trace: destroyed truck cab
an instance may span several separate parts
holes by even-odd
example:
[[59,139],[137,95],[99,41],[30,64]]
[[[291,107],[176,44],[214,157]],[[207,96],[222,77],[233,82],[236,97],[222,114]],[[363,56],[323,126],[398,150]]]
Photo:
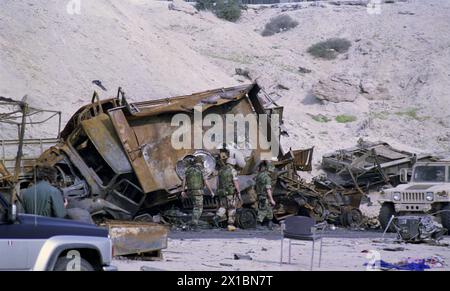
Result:
[[[382,205],[379,216],[379,220],[383,228],[386,228],[392,215],[403,215],[430,214],[437,213],[441,220],[442,225],[448,230],[450,230],[450,161],[441,161],[439,162],[419,162],[414,165],[410,181],[406,184],[401,184],[394,188],[386,189],[381,192],[382,197],[379,201]],[[408,173],[405,168],[402,172],[401,177],[402,182],[407,182]]]

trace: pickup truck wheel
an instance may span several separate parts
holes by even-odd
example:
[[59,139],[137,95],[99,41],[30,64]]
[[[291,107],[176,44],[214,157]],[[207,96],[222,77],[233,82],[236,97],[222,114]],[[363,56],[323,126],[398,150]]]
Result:
[[442,226],[447,229],[448,233],[450,233],[450,204],[446,204],[442,209],[443,211],[440,216],[441,216],[441,218]]
[[[392,215],[396,216],[398,214],[396,214],[394,205],[390,203],[384,203],[381,208],[379,213],[379,217],[378,218],[380,223],[383,230],[385,230],[388,224],[390,219],[391,219]],[[394,232],[395,230],[393,226],[392,227],[392,223],[388,230],[388,232]]]
[[[71,271],[69,270],[68,269],[68,265],[73,263],[72,262],[73,259],[64,257],[60,257],[57,261],[54,268],[54,271]],[[80,270],[78,271],[95,271],[94,267],[87,261],[85,259],[81,258],[80,261]]]

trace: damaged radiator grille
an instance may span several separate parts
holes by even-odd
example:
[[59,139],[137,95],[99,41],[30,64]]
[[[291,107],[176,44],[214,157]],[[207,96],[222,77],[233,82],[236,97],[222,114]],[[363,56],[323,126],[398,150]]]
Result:
[[425,193],[421,192],[404,192],[406,193],[402,193],[402,201],[411,202],[426,202],[425,197]]

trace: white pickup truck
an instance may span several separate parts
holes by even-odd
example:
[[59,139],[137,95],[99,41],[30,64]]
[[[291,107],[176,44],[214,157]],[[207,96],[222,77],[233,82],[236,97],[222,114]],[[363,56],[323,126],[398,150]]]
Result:
[[0,271],[9,270],[59,271],[113,271],[117,269],[110,265],[112,258],[112,243],[108,235],[108,230],[92,225],[65,219],[58,219],[33,215],[19,214],[13,222],[8,217],[9,205],[0,193]]

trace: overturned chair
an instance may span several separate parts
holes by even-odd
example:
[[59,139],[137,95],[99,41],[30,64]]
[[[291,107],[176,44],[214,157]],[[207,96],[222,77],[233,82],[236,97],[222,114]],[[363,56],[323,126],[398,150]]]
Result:
[[292,216],[285,219],[285,221],[281,223],[281,243],[280,260],[280,264],[284,263],[283,262],[283,247],[284,239],[289,239],[288,263],[291,263],[291,240],[308,241],[312,241],[312,248],[311,263],[310,270],[312,270],[314,261],[315,245],[316,241],[320,240],[319,263],[319,267],[321,266],[322,252],[322,241],[324,232],[327,226],[326,222],[316,224],[314,219],[309,217],[299,216]]

